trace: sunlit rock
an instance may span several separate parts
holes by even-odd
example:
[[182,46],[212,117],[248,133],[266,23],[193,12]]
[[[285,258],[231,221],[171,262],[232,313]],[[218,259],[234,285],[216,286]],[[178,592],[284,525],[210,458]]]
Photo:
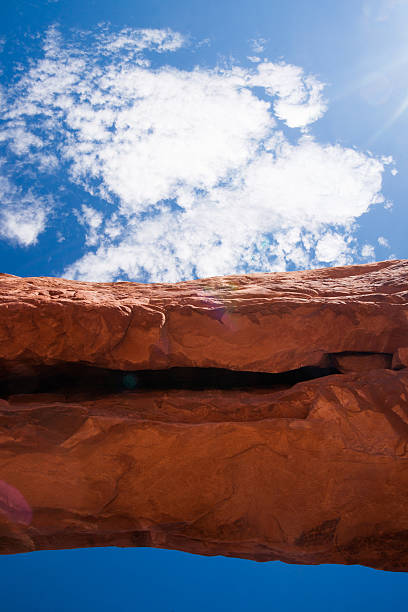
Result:
[[4,553],[95,546],[148,546],[182,550],[205,555],[224,555],[264,561],[279,559],[291,563],[356,563],[389,570],[408,571],[408,260],[306,271],[222,277],[171,284],[87,283],[55,278],[22,278],[0,274],[0,551]]

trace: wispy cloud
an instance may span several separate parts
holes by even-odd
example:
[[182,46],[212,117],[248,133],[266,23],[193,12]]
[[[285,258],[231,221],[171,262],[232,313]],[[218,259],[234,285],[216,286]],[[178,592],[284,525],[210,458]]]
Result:
[[378,239],[378,244],[381,246],[385,247],[389,247],[390,246],[388,240],[384,237],[383,236],[379,236]]
[[105,25],[98,31],[65,42],[55,27],[49,30],[44,42],[44,54],[5,95],[3,143],[20,164],[35,164],[40,171],[56,172],[85,192],[111,203],[108,211],[84,205],[72,213],[83,228],[86,253],[67,268],[64,275],[82,279],[109,280],[120,278],[166,281],[219,274],[351,263],[355,259],[372,257],[372,249],[359,249],[354,236],[356,220],[374,204],[382,203],[381,183],[385,165],[392,162],[337,145],[318,143],[311,134],[311,127],[327,110],[322,83],[315,76],[305,74],[302,68],[281,62],[263,61],[249,68],[236,65],[185,70],[155,61],[166,53],[174,53],[189,41],[171,30],[124,30],[114,33]]
[[93,208],[84,204],[82,206],[80,211],[74,211],[77,218],[80,224],[85,227],[86,233],[86,237],[85,244],[88,246],[93,246],[98,244],[98,230],[101,225],[103,220],[103,216],[101,212],[99,212]]
[[47,215],[50,209],[50,201],[47,202],[43,197],[36,196],[30,191],[24,193],[21,188],[16,187],[7,177],[1,174],[1,165],[0,167],[0,200],[1,204],[0,213],[0,236],[5,239],[24,247],[30,246],[36,243],[39,235],[45,228]]
[[366,19],[373,20],[379,22],[385,22],[389,20],[397,9],[401,7],[408,7],[408,0],[370,0],[363,3],[363,13]]
[[112,36],[106,28],[103,35],[99,37],[99,52],[116,52],[125,49],[133,53],[148,50],[153,50],[159,53],[171,51],[175,51],[183,46],[186,42],[186,38],[179,33],[168,29],[141,29],[123,28],[117,36]]
[[258,54],[263,52],[264,51],[267,40],[263,38],[257,38],[249,40],[250,46],[254,53]]

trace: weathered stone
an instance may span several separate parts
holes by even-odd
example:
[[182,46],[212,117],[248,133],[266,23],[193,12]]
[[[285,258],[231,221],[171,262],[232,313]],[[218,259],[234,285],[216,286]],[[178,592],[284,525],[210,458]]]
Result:
[[333,362],[335,366],[341,373],[356,372],[366,372],[375,369],[391,369],[393,356],[391,353],[390,355],[382,353],[356,353],[358,352],[349,354],[347,353],[333,355]]
[[22,278],[0,274],[0,553],[89,546],[154,546],[211,555],[220,554],[264,561],[276,559],[296,563],[355,563],[391,570],[408,571],[408,261],[388,261],[364,265],[296,272],[223,277],[172,284],[85,283],[53,278]]
[[408,366],[408,347],[400,347],[394,352],[392,362],[392,368],[395,369],[403,368]]

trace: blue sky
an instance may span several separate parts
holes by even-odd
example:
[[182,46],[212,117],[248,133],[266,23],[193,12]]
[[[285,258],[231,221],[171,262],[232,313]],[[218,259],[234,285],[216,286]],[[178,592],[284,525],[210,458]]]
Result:
[[[404,0],[288,0],[279,3],[268,0],[158,0],[144,1],[14,0],[0,6],[0,270],[23,276],[62,276],[83,280],[175,281],[212,275],[310,268],[407,257],[406,226],[408,95],[408,2]],[[208,559],[166,551],[101,550],[40,553],[0,559],[3,591],[11,610],[87,609],[94,600],[100,609],[187,610],[228,609],[232,600],[236,610],[313,608],[356,610],[367,604],[375,611],[402,602],[405,576],[357,568],[305,568],[218,558]],[[82,575],[88,576],[77,591],[70,588]],[[166,584],[162,600],[157,592],[161,584]]]
[[0,182],[2,199],[0,255],[8,272],[24,275],[54,275],[86,280],[172,281],[215,275],[326,266],[404,257],[404,138],[408,49],[404,36],[408,9],[406,2],[372,0],[368,2],[346,2],[334,7],[322,2],[220,2],[87,3],[73,2],[18,2],[7,9],[2,22],[3,67],[0,111],[2,116]]

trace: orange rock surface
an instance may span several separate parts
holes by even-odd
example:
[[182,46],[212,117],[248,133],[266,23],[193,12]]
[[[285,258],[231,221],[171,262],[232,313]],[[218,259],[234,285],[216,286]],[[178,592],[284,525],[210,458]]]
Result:
[[235,556],[259,561],[280,560],[292,563],[355,563],[388,570],[408,571],[408,260],[286,273],[256,274],[205,279],[172,284],[89,283],[53,278],[23,278],[0,274],[0,553],[94,546],[148,546],[182,550],[200,554]]

